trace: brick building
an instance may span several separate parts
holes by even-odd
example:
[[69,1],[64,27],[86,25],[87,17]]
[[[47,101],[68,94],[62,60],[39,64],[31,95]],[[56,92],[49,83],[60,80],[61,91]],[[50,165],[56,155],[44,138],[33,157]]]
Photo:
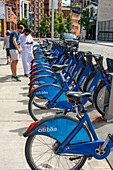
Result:
[[17,25],[17,17],[12,10],[12,8],[11,7],[7,7],[6,5],[5,10],[5,19],[1,19],[0,24],[1,22],[1,36],[3,37],[6,35],[6,31],[9,30],[11,31],[16,29]]
[[30,1],[28,0],[5,0],[5,19],[3,19],[0,21],[1,25],[0,23],[1,29],[0,27],[1,32],[1,36],[5,36],[6,34],[6,30],[10,30],[11,31],[16,29],[17,27],[17,25],[18,19],[27,18],[29,17],[29,7]]
[[[49,8],[49,0],[44,0],[44,7],[45,5],[44,13],[48,14],[46,15],[48,16],[52,15],[52,13],[50,9]],[[58,5],[57,14],[59,15],[61,11],[61,0],[58,0]]]
[[63,15],[65,23],[66,26],[66,21],[67,23],[66,19],[69,14],[73,15],[72,16],[72,23],[73,21],[72,26],[72,30],[70,30],[74,33],[75,33],[76,36],[79,36],[80,32],[80,24],[78,24],[78,20],[80,19],[80,14],[77,13],[70,8],[66,7],[62,7],[62,11],[64,15]]
[[33,18],[33,23],[32,28],[33,36],[35,37],[36,36],[36,32],[38,32],[38,26],[40,25],[40,21],[41,21],[44,15],[44,0],[30,0],[30,11],[32,12]]

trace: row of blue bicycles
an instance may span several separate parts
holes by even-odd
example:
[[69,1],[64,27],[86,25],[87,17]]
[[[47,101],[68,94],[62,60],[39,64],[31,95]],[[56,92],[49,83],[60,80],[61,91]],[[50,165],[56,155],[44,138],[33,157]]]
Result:
[[109,154],[113,145],[113,135],[109,134],[105,140],[99,140],[93,126],[86,109],[84,106],[88,101],[93,104],[102,116],[104,118],[106,109],[109,105],[109,100],[111,85],[111,77],[110,72],[113,72],[113,64],[111,59],[107,58],[107,70],[104,69],[103,64],[103,56],[99,55],[95,55],[88,51],[80,51],[75,47],[71,47],[65,44],[62,44],[58,42],[52,42],[45,40],[46,41],[42,44],[35,45],[33,50],[34,56],[30,72],[29,95],[28,94],[29,100],[28,107],[29,113],[32,118],[35,122],[31,123],[27,130],[23,135],[27,138],[28,136],[25,148],[25,153],[26,159],[29,165],[32,170],[45,170],[49,169],[54,170],[80,170],[84,164],[87,159],[91,159],[93,157],[97,159],[102,159],[106,158]]

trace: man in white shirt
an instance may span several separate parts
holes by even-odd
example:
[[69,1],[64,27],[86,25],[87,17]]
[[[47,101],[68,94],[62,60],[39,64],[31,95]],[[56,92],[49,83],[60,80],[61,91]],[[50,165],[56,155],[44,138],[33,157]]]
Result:
[[28,77],[28,67],[27,62],[31,68],[31,62],[33,58],[32,48],[33,44],[33,39],[31,35],[30,36],[31,30],[29,28],[25,28],[27,29],[24,29],[24,33],[20,35],[19,42],[22,48],[22,54],[21,52],[22,56],[22,60],[24,71],[24,76],[27,77]]

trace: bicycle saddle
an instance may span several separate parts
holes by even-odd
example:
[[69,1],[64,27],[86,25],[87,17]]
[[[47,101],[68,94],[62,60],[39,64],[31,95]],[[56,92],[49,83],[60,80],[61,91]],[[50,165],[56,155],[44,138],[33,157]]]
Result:
[[62,65],[58,65],[54,64],[54,66],[53,64],[51,68],[53,72],[56,72],[62,70],[68,66],[67,64]]
[[45,56],[49,56],[53,54],[55,52],[48,52],[44,53]]
[[103,55],[102,57],[100,54],[97,54],[93,55],[93,56],[96,62],[103,59]]
[[85,98],[90,97],[91,97],[92,94],[89,92],[83,92],[85,93],[80,92],[68,91],[67,90],[66,95],[71,101],[77,102],[81,102],[79,101]]
[[47,59],[45,60],[52,62],[50,61],[54,61],[52,60],[59,58],[56,56],[49,56],[45,58]]

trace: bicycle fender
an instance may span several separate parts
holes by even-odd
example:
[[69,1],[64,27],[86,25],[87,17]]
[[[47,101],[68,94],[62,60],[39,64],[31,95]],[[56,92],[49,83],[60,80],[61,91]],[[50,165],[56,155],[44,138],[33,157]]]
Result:
[[55,77],[47,75],[40,75],[42,76],[38,76],[35,80],[35,78],[30,81],[30,85],[40,85],[49,84],[47,83],[53,84],[55,80],[57,80]]
[[30,73],[30,77],[36,74],[37,75],[39,71],[51,71],[49,67],[48,68],[40,67],[38,68],[34,71]]
[[35,59],[31,62],[34,63],[41,63],[46,61],[47,60],[43,57],[39,57]]
[[34,81],[34,79],[38,78],[38,76],[44,76],[42,75],[52,76],[56,77],[52,71],[46,70],[40,70],[40,72],[39,70],[35,76],[34,74],[31,78],[30,76],[30,83]]
[[39,87],[33,88],[30,92],[28,96],[29,97],[31,97],[33,95],[39,97],[37,96],[41,96],[48,99],[48,100],[52,100],[61,89],[61,87],[55,84],[45,84],[47,85],[42,85]]
[[32,69],[31,68],[30,74],[37,71],[38,70],[40,69],[38,68],[48,69],[52,69],[48,66],[44,65],[38,65],[38,66]]
[[[61,143],[62,143],[73,130],[78,125],[79,121],[74,118],[71,117],[67,115],[53,115],[44,118],[36,122],[32,123],[24,134],[23,133],[24,137],[26,137],[32,135],[40,134],[45,135],[51,137],[55,139]],[[74,137],[71,141],[71,145],[75,143],[79,143],[82,142],[82,143],[91,141],[87,133],[86,128],[87,127],[83,126]]]
[[40,64],[36,64],[31,67],[31,70],[36,68],[40,66],[43,66],[41,67],[46,66],[50,67],[50,65],[46,63],[38,63]]

